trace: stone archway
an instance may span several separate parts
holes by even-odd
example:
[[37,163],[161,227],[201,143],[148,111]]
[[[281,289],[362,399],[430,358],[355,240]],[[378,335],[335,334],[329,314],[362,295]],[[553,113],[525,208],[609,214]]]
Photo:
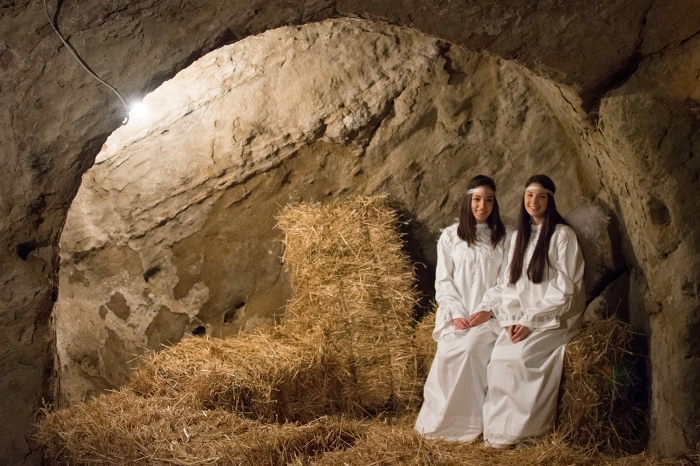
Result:
[[515,218],[522,184],[531,173],[546,171],[563,186],[557,199],[565,213],[584,198],[593,199],[601,188],[581,163],[580,142],[573,141],[544,96],[537,77],[518,65],[490,56],[468,52],[408,29],[360,20],[340,19],[270,31],[209,53],[143,99],[151,109],[149,117],[135,118],[110,136],[82,184],[70,210],[62,236],[59,295],[56,307],[61,403],[81,400],[91,391],[123,385],[134,357],[194,333],[225,337],[259,323],[271,323],[274,315],[281,313],[290,294],[279,258],[282,254],[280,232],[274,229],[275,217],[288,202],[323,202],[343,196],[387,194],[406,215],[418,252],[432,274],[438,230],[454,222],[468,179],[479,173],[490,173],[501,185],[502,211]]
[[[670,455],[696,446],[698,402],[694,394],[697,384],[698,235],[697,186],[698,36],[700,11],[693,0],[666,2],[637,1],[548,3],[533,5],[476,2],[426,5],[422,2],[317,1],[253,1],[230,4],[218,2],[179,3],[140,2],[106,6],[99,1],[62,6],[58,24],[95,70],[128,93],[138,93],[159,83],[217,46],[285,24],[300,24],[338,16],[361,16],[406,25],[472,50],[485,51],[523,63],[547,79],[540,82],[564,126],[581,141],[582,159],[587,161],[621,219],[621,229],[629,239],[625,252],[633,268],[634,307],[650,314],[652,380],[652,449]],[[0,147],[3,181],[0,185],[1,233],[4,255],[0,265],[3,299],[0,357],[2,397],[0,416],[13,421],[4,424],[0,453],[14,464],[36,464],[40,455],[31,439],[33,417],[43,398],[49,399],[53,350],[50,316],[56,293],[59,237],[69,204],[77,191],[82,173],[91,166],[99,148],[123,118],[112,97],[87,78],[53,36],[38,4],[22,0],[0,5],[0,83],[0,95],[7,111],[0,114]]]

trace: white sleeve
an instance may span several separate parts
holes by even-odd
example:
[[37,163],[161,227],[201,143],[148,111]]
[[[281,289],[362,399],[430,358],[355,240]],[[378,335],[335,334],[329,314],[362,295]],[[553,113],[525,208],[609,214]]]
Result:
[[436,325],[435,329],[439,330],[452,323],[455,318],[469,318],[469,313],[464,307],[461,294],[458,291],[454,281],[454,265],[452,257],[452,251],[455,239],[453,236],[454,229],[445,229],[442,234],[438,243],[437,254],[436,280],[435,284],[436,292],[436,300],[439,306],[436,316]]
[[546,277],[541,285],[547,287],[543,296],[539,301],[532,303],[531,307],[525,310],[518,323],[529,328],[558,328],[560,324],[559,318],[569,310],[576,293],[581,291],[584,269],[584,260],[575,234],[571,228],[563,226],[559,228],[552,237],[549,259],[551,267],[547,272],[556,276]]
[[496,284],[484,293],[481,303],[476,307],[475,312],[486,311],[492,311],[494,315],[498,318],[500,313],[499,309],[502,302],[502,297],[509,280],[508,273],[510,263],[511,247],[513,243],[514,234],[512,230],[508,230],[504,241],[504,250],[502,262],[500,267]]

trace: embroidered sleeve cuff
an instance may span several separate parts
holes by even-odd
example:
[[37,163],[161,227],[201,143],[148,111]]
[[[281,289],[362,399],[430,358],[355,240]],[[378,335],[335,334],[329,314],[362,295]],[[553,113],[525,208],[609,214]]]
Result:
[[516,323],[527,327],[531,329],[552,329],[560,327],[560,323],[558,315],[538,315],[526,314],[519,319]]
[[519,319],[523,316],[522,312],[514,313],[506,313],[500,312],[500,309],[493,309],[492,311],[500,326],[504,328],[509,326],[518,324]]

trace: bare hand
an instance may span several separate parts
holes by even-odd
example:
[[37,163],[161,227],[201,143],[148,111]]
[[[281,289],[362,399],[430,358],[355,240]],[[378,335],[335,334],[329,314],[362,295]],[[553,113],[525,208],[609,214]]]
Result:
[[481,311],[473,314],[468,318],[468,323],[470,327],[474,327],[482,324],[490,320],[492,315],[490,311]]
[[468,320],[463,318],[458,318],[453,320],[453,324],[457,329],[462,330],[469,329],[470,325]]
[[532,331],[527,327],[522,325],[513,325],[508,327],[508,331],[510,339],[511,339],[512,343],[517,343],[525,339]]

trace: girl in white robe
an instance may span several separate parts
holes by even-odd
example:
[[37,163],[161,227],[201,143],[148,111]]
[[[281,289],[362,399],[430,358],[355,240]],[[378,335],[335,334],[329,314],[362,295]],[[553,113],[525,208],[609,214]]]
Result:
[[554,199],[555,185],[546,175],[535,175],[528,180],[522,206],[518,231],[513,235],[506,273],[486,295],[477,310],[492,310],[504,330],[499,335],[493,350],[487,373],[488,392],[484,404],[484,438],[486,444],[495,447],[505,447],[523,441],[528,442],[547,433],[554,427],[558,391],[560,383],[565,346],[580,330],[585,302],[583,282],[584,261],[574,232],[557,212]]
[[433,337],[439,344],[424,389],[424,401],[415,425],[417,431],[427,437],[458,441],[470,441],[480,435],[483,429],[482,414],[486,385],[486,368],[500,328],[490,312],[475,313],[475,310],[486,290],[495,285],[506,261],[508,246],[507,240],[513,229],[506,230],[500,219],[495,193],[495,184],[491,178],[480,175],[470,180],[460,216],[460,222],[445,229],[438,243],[438,257],[436,273],[436,299],[439,304]]

